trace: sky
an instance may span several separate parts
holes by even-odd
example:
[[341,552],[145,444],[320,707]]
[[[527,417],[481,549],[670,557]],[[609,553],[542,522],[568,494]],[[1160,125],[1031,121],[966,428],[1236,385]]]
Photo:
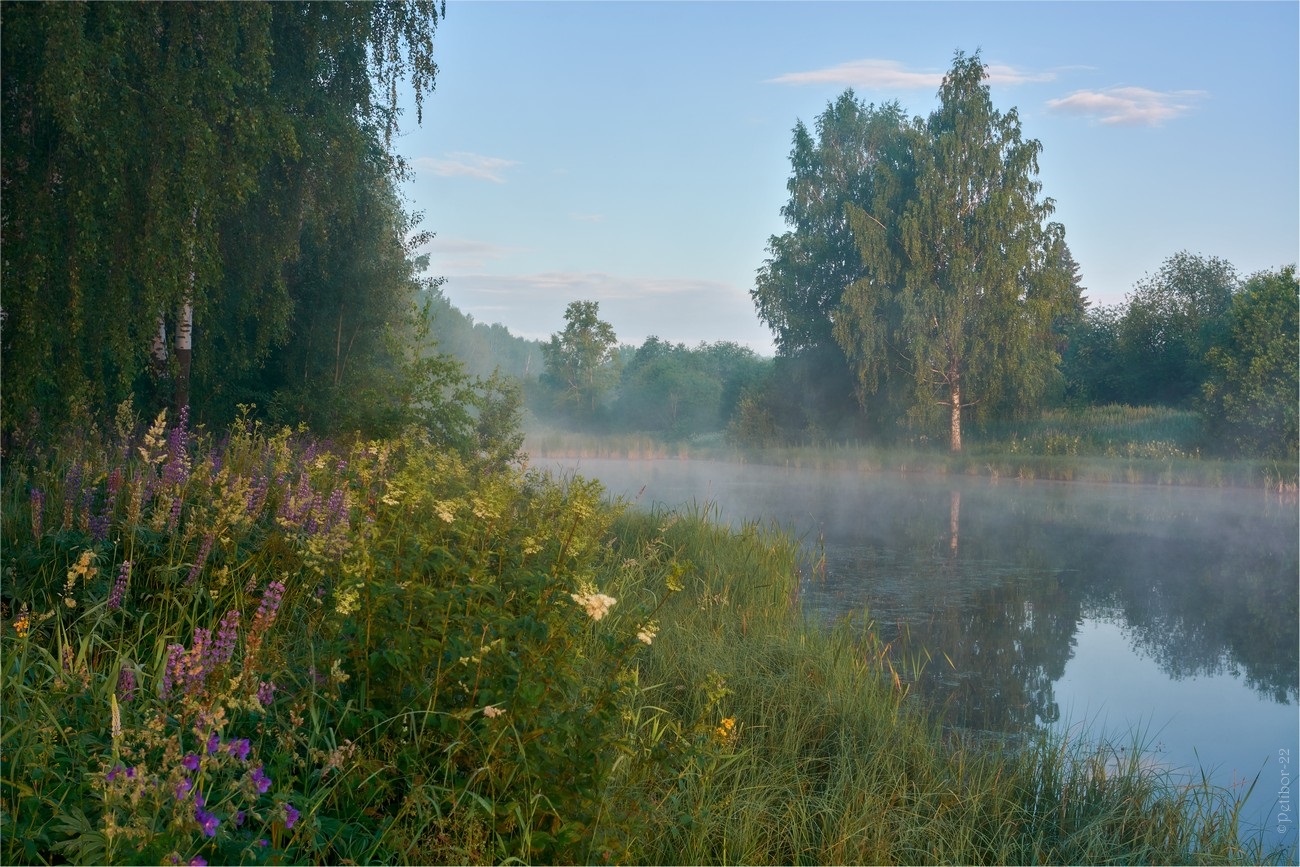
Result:
[[1300,256],[1300,3],[969,2],[503,2],[448,0],[434,40],[439,71],[419,124],[409,108],[394,146],[413,171],[403,192],[435,239],[424,249],[449,301],[481,322],[500,322],[522,337],[545,339],[562,328],[568,302],[594,299],[623,344],[638,345],[651,334],[672,342],[735,341],[766,355],[775,352],[771,332],[756,316],[750,293],[772,236],[783,233],[793,127],[799,120],[808,126],[847,88],[874,104],[897,100],[911,117],[929,115],[955,51],[981,52],[995,109],[1018,109],[1024,137],[1042,142],[1038,179],[1080,267],[1086,297],[1095,304],[1120,304],[1137,284],[1180,250],[1228,260],[1241,275],[1294,263]]

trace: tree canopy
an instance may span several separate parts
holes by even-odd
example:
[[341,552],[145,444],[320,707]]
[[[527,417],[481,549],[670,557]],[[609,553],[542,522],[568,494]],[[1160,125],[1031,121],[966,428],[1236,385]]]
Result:
[[[409,78],[419,107],[435,81],[432,36],[442,12],[433,2],[388,3],[201,4],[3,4],[3,256],[6,428],[31,416],[54,422],[81,410],[103,415],[127,396],[158,404],[190,374],[158,338],[193,329],[192,393],[197,412],[225,418],[237,400],[266,395],[279,387],[264,371],[309,353],[315,361],[298,378],[340,380],[357,362],[362,330],[373,347],[379,332],[407,318],[415,286],[362,252],[329,250],[321,242],[363,222],[390,238],[407,229],[389,183],[402,166],[387,146],[398,120],[397,82]],[[334,324],[335,351],[320,350],[330,321]],[[283,351],[300,338],[303,349]]]
[[940,105],[925,122],[916,121],[899,132],[909,149],[899,168],[881,167],[881,189],[870,208],[850,202],[846,209],[865,274],[847,287],[835,316],[835,336],[851,362],[865,406],[890,383],[890,372],[900,369],[907,377],[903,401],[913,419],[931,419],[935,406],[947,409],[951,449],[960,451],[962,411],[974,405],[987,412],[1034,403],[1042,396],[1059,359],[1052,331],[1054,319],[1079,303],[1061,224],[1044,222],[1053,210],[1052,199],[1041,199],[1036,165],[1041,143],[1023,139],[1016,109],[1001,113],[993,108],[980,56],[958,52],[939,92]]

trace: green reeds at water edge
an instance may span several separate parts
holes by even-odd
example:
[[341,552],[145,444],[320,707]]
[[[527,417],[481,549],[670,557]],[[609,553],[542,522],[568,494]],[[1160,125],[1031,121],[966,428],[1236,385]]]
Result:
[[600,486],[454,454],[419,437],[338,445],[242,423],[219,440],[162,418],[133,439],[68,441],[55,456],[8,457],[3,478],[3,609],[0,616],[0,859],[5,863],[805,863],[1253,861],[1267,854],[1237,841],[1232,800],[1207,784],[1180,787],[1137,766],[1112,770],[1085,747],[1067,749],[1048,739],[1015,750],[965,744],[938,729],[907,692],[908,667],[866,633],[809,625],[799,609],[797,547],[787,536],[752,525],[732,532],[701,513],[641,514],[604,502]]

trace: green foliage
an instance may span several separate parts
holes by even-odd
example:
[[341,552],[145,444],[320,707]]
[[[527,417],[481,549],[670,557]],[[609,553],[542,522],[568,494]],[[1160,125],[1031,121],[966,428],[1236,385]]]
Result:
[[928,119],[898,132],[907,143],[907,172],[884,172],[889,179],[901,178],[869,209],[850,203],[848,215],[865,273],[846,289],[836,320],[835,336],[850,359],[868,409],[873,395],[890,387],[889,372],[901,366],[910,379],[899,398],[914,421],[930,423],[938,406],[947,407],[952,450],[961,450],[961,412],[970,405],[989,415],[1038,404],[1059,359],[1051,331],[1054,321],[1079,301],[1060,224],[1043,224],[1054,208],[1050,199],[1039,200],[1040,185],[1035,179],[1040,143],[1022,140],[1018,112],[999,113],[991,105],[984,63],[959,51],[939,93],[941,105]]
[[447,298],[435,284],[427,289],[429,297],[429,313],[432,319],[431,334],[442,351],[458,359],[470,375],[486,379],[496,372],[515,378],[526,384],[535,383],[543,370],[542,342],[513,335],[503,324],[476,322],[473,317],[459,310]]
[[1297,395],[1300,391],[1300,332],[1297,285],[1294,265],[1276,271],[1254,275],[1233,298],[1224,338],[1209,352],[1206,362],[1209,372],[1203,386],[1202,407],[1211,436],[1227,440],[1233,448],[1247,454],[1296,460],[1297,453]]
[[1119,350],[1124,363],[1126,403],[1187,406],[1199,393],[1209,371],[1208,353],[1224,339],[1238,282],[1233,266],[1221,259],[1190,254],[1186,251],[1170,256],[1155,275],[1149,275],[1137,283],[1119,325]]
[[[383,308],[392,298],[385,248],[332,258],[321,242],[386,208],[386,178],[400,167],[386,147],[397,120],[396,80],[410,78],[418,102],[433,83],[432,35],[440,13],[432,2],[380,4],[40,5],[6,3],[3,10],[4,153],[5,303],[6,430],[34,415],[56,426],[80,407],[101,418],[133,393],[145,407],[166,403],[173,383],[180,397],[185,373],[173,353],[159,371],[152,346],[161,329],[173,333],[182,308],[192,306],[195,325],[192,384],[196,415],[226,423],[239,403],[254,399],[265,407],[275,386],[260,379],[272,351],[305,334],[401,317],[405,306]],[[312,360],[342,376],[346,371],[341,350],[323,353],[319,336],[307,336]],[[354,292],[351,307],[337,295],[344,286]]]
[[729,342],[702,344],[693,350],[682,344],[673,345],[652,336],[643,343],[623,366],[618,399],[610,413],[618,428],[657,434],[673,440],[721,430],[736,408],[743,389],[757,381],[765,365],[751,350]]
[[595,417],[602,397],[617,380],[617,340],[612,325],[599,319],[599,303],[592,301],[574,301],[567,306],[564,316],[566,325],[563,331],[552,335],[551,340],[542,349],[546,370],[545,380],[553,394],[555,407],[564,414],[577,419],[591,420]]
[[1052,744],[1002,754],[943,738],[906,696],[914,670],[865,632],[823,629],[800,619],[795,541],[751,526],[734,533],[700,515],[625,513],[604,503],[595,483],[474,462],[416,435],[335,449],[307,437],[241,420],[222,442],[159,418],[140,440],[68,443],[62,454],[7,465],[3,480],[4,597],[0,625],[4,763],[0,767],[0,855],[6,863],[209,862],[232,863],[777,862],[1019,861],[1186,861],[1240,857],[1231,811],[1208,785],[1177,790],[1134,765],[1118,770]]

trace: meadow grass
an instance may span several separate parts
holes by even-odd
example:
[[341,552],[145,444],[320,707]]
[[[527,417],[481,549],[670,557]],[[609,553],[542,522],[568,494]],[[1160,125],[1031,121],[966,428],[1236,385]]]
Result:
[[909,667],[867,631],[806,623],[798,603],[797,544],[753,524],[733,533],[702,513],[638,513],[604,501],[599,485],[451,453],[413,433],[394,441],[339,444],[241,422],[220,439],[160,417],[143,435],[81,436],[7,462],[3,478],[4,607],[0,634],[3,710],[0,738],[0,859],[5,863],[614,863],[1253,862],[1269,855],[1237,839],[1233,796],[1205,784],[1181,786],[1135,765],[1115,769],[1105,749],[1041,739],[1017,746],[974,744],[936,727],[908,693]]

